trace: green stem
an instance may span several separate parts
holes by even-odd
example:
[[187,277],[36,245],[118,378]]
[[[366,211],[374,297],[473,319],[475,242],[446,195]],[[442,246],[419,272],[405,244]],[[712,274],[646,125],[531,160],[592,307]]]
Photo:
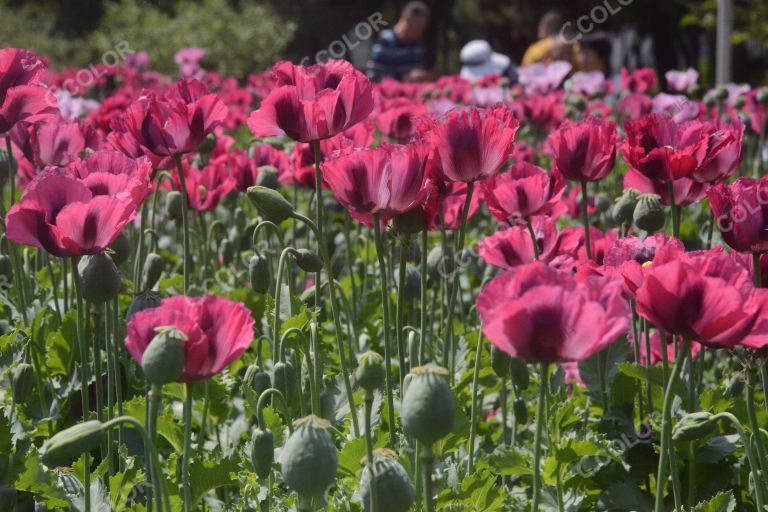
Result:
[[410,235],[404,234],[401,240],[398,276],[397,302],[396,307],[396,338],[398,347],[400,384],[402,390],[403,381],[408,370],[406,363],[405,352],[406,352],[403,328],[404,328],[405,294],[405,290],[407,258],[408,249],[410,244]]
[[428,231],[426,227],[422,230],[421,239],[421,269],[420,278],[421,282],[420,299],[420,308],[421,312],[420,321],[420,333],[418,357],[417,363],[419,366],[423,364],[425,345],[427,341],[427,277],[428,269],[427,265],[428,245]]
[[323,203],[322,185],[323,181],[320,166],[321,155],[320,142],[321,141],[317,140],[312,142],[312,145],[314,157],[315,177],[315,196],[316,216],[315,221],[317,225],[320,236],[318,236],[318,244],[324,244],[325,242],[324,234]]
[[[89,382],[88,361],[88,347],[86,343],[84,334],[83,303],[77,259],[73,257],[71,261],[72,277],[75,291],[77,308],[76,321],[76,329],[81,362],[81,400],[83,412],[83,420],[87,422],[89,415],[89,403],[88,386]],[[84,452],[84,482],[85,512],[90,512],[91,507],[90,486],[90,453]]]
[[273,319],[273,336],[274,342],[273,349],[274,357],[280,356],[280,360],[283,360],[278,342],[280,338],[279,327],[280,329],[280,309],[282,290],[281,291],[285,262],[285,258],[290,254],[292,254],[296,251],[290,247],[286,247],[281,253],[278,264],[277,271],[275,291],[274,301],[275,305],[275,309]]
[[531,512],[538,512],[539,508],[541,488],[541,467],[540,463],[542,447],[542,436],[545,422],[544,418],[546,407],[547,393],[549,374],[549,363],[541,363],[540,370],[540,382],[535,430],[534,448],[533,491]]
[[384,345],[386,393],[387,397],[390,446],[395,448],[395,427],[394,408],[393,387],[391,377],[391,354],[392,350],[390,332],[390,299],[388,289],[384,285],[387,281],[387,274],[386,263],[384,259],[384,250],[382,239],[379,214],[374,214],[374,235],[379,267],[381,283],[380,289],[383,312]]
[[753,267],[754,283],[756,288],[762,288],[762,282],[760,260],[761,255],[760,252],[752,252],[753,263]]
[[370,491],[370,512],[378,512],[377,501],[377,485],[375,471],[375,467],[373,455],[373,444],[371,428],[371,417],[374,398],[372,391],[366,391],[365,396],[365,437],[368,466],[371,480]]
[[266,425],[263,415],[263,409],[266,405],[268,399],[272,398],[277,401],[282,411],[290,433],[293,433],[293,426],[289,408],[284,394],[279,390],[275,388],[267,388],[259,397],[256,409],[257,417],[257,421],[260,428],[265,429]]
[[189,476],[189,470],[191,442],[192,418],[193,397],[192,392],[192,385],[188,382],[185,387],[186,393],[183,410],[184,436],[183,444],[182,467],[182,495],[185,512],[191,512],[193,509],[192,497]]
[[502,425],[503,443],[505,446],[509,446],[508,406],[508,392],[507,388],[508,382],[508,378],[505,374],[501,379],[500,397],[502,417]]
[[189,249],[189,234],[188,209],[188,196],[183,166],[180,154],[175,154],[174,158],[179,176],[180,186],[182,197],[182,217],[183,239],[183,294],[187,295],[190,277],[189,260],[191,256]]
[[590,226],[589,222],[588,201],[588,185],[586,181],[581,181],[581,206],[582,220],[584,227],[586,252],[588,259],[592,259]]
[[[672,423],[671,409],[674,396],[674,389],[680,377],[683,366],[690,350],[690,340],[684,337],[682,346],[678,353],[672,372],[672,374],[666,387],[662,412],[662,435],[657,476],[657,484],[655,504],[655,512],[662,512],[663,508],[665,486],[667,477],[666,471],[667,467],[667,457],[670,457],[670,462],[675,458],[674,449],[671,439]],[[676,508],[680,508],[680,503],[677,503],[678,499],[676,498]],[[666,352],[666,347],[662,346],[662,353]]]
[[757,384],[756,379],[756,370],[748,369],[746,373],[747,374],[746,403],[748,418],[755,442],[755,449],[762,474],[765,475],[768,470],[768,460],[766,456],[765,446],[760,433],[755,404],[755,395],[754,390]]
[[432,476],[434,459],[434,455],[430,446],[426,445],[421,447],[420,455],[420,459],[422,463],[423,487],[424,512],[434,512],[435,508],[433,498],[434,493],[433,489]]
[[673,231],[673,235],[675,238],[679,238],[679,212],[675,202],[674,183],[671,179],[668,183],[668,191]]
[[530,217],[526,217],[526,222],[529,234],[531,238],[533,249],[534,254],[534,258],[537,262],[539,259],[539,249],[537,239],[531,222]]
[[481,325],[476,349],[472,383],[470,430],[468,445],[468,473],[473,475],[474,469],[474,463],[475,441],[477,426],[478,402],[482,397],[478,390],[479,383],[480,363],[482,356],[483,342],[482,327]]
[[720,419],[728,419],[736,429],[744,446],[744,450],[751,468],[752,476],[755,483],[754,487],[755,491],[755,498],[757,506],[757,510],[764,510],[765,491],[765,483],[760,475],[760,468],[750,445],[749,437],[746,434],[741,423],[733,414],[727,412],[723,412],[714,415],[709,419],[714,422]]

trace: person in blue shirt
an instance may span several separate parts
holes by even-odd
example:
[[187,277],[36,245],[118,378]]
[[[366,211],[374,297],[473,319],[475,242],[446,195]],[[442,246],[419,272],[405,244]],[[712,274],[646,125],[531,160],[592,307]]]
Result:
[[426,4],[420,1],[412,1],[404,6],[399,20],[393,28],[382,31],[375,42],[367,67],[367,74],[370,80],[379,81],[385,78],[390,78],[405,81],[425,81],[433,78],[432,65],[423,44],[422,39],[429,25],[430,19],[430,11]]

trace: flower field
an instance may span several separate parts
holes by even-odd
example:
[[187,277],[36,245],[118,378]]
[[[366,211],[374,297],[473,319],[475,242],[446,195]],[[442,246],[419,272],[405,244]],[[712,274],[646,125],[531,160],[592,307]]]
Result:
[[703,91],[694,70],[667,73],[664,92],[653,69],[624,70],[615,82],[560,62],[521,67],[518,84],[493,75],[473,84],[455,75],[417,84],[385,80],[373,84],[347,61],[333,60],[307,68],[282,61],[244,81],[195,68],[196,56],[179,63],[186,77],[180,80],[149,70],[145,54],[88,70],[56,70],[30,51],[0,49],[0,435],[0,512],[11,511],[426,511],[763,511],[768,503],[768,269],[767,88],[731,85]]

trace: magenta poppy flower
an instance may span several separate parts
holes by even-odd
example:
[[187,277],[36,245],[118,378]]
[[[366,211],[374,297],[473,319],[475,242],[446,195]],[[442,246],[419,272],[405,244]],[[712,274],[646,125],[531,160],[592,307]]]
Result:
[[[221,161],[207,165],[200,170],[185,161],[183,165],[189,208],[197,212],[210,211],[214,210],[220,202],[235,186],[235,179],[229,174],[226,161]],[[174,171],[173,179],[176,190],[180,190],[180,179],[178,173]]]
[[[279,175],[279,182],[285,185],[295,184],[303,188],[315,189],[315,158],[312,145],[308,143],[296,143],[291,154],[291,168]],[[320,157],[321,163],[332,156],[338,156],[356,149],[361,149],[366,146],[359,146],[343,133],[328,139],[320,140]],[[327,186],[324,182],[323,186]]]
[[637,290],[643,284],[646,263],[651,262],[669,261],[684,253],[685,249],[681,241],[664,233],[658,233],[642,239],[632,236],[616,239],[605,254],[603,262],[606,267],[615,268],[623,279],[629,296],[633,298]]
[[681,140],[683,145],[702,144],[703,152],[696,153],[699,158],[698,164],[689,177],[699,183],[712,183],[724,181],[738,171],[742,155],[742,145],[745,128],[743,124],[738,120],[731,124],[715,121],[696,123],[688,123],[682,126]]
[[144,352],[157,333],[157,328],[172,327],[183,333],[186,338],[183,342],[185,365],[178,382],[193,382],[207,379],[219,373],[246,351],[254,337],[254,321],[250,311],[243,305],[225,298],[208,295],[200,297],[173,296],[162,300],[160,306],[135,313],[128,323],[125,344],[128,351],[137,362],[141,363]]
[[565,186],[565,180],[557,173],[551,175],[538,166],[524,162],[520,162],[512,166],[509,171],[493,176],[483,181],[483,186],[488,209],[498,222],[514,222],[535,215],[549,214],[561,199]]
[[646,68],[638,68],[630,73],[626,68],[622,68],[620,74],[620,84],[621,90],[636,93],[647,93],[657,86],[658,80],[654,68],[644,67]]
[[[437,231],[443,229],[454,231],[460,229],[461,215],[466,201],[467,191],[467,183],[444,181],[431,175],[429,185],[430,191],[427,195],[426,200],[419,206],[423,213],[428,231]],[[483,198],[482,188],[472,195],[468,212],[467,220],[471,219],[478,211]]]
[[55,97],[50,90],[39,86],[39,80],[45,68],[44,63],[30,51],[16,48],[8,48],[0,50],[0,134],[5,134],[10,130],[20,121],[35,122],[40,116],[58,113],[57,102]]
[[21,122],[11,132],[11,138],[13,142],[23,153],[25,158],[40,169],[46,165],[65,166],[72,162],[76,161],[87,146],[86,138],[78,120],[69,120],[57,115],[49,115],[33,123]]
[[616,156],[617,136],[615,123],[605,121],[599,118],[588,118],[582,121],[576,122],[567,121],[549,137],[548,142],[553,158],[553,173],[559,173],[569,180],[578,181],[599,181],[606,177],[613,168]]
[[108,194],[95,194],[86,183],[62,173],[68,171],[52,168],[41,173],[26,189],[20,201],[9,210],[6,221],[8,239],[17,243],[39,248],[59,257],[69,257],[100,253],[108,247],[126,224],[132,220],[138,206],[130,192],[115,190]]
[[108,150],[101,150],[88,155],[85,159],[74,162],[69,166],[75,176],[83,181],[91,190],[94,195],[112,195],[125,191],[130,192],[137,205],[141,205],[152,190],[152,164],[146,157],[130,158],[119,152]]
[[538,129],[543,132],[548,132],[554,130],[562,123],[565,116],[564,94],[561,90],[550,94],[535,94],[527,95],[522,101],[522,110],[524,115],[524,119],[530,122]]
[[172,156],[196,151],[202,141],[227,117],[227,108],[215,94],[209,94],[207,88],[197,80],[180,80],[173,92],[161,98],[154,96],[146,97],[131,105],[125,113],[125,124],[128,131],[140,146],[152,153],[162,156]]
[[605,255],[617,238],[617,229],[612,229],[604,232],[594,226],[590,226],[590,234],[592,258],[587,257],[584,233],[584,228],[577,226],[572,226],[561,231],[558,236],[558,250],[560,254],[571,256],[575,261],[587,263],[591,261],[602,266]]
[[652,99],[644,93],[631,93],[620,99],[617,105],[617,109],[624,119],[636,120],[651,113],[653,105]]
[[336,198],[357,220],[371,226],[373,222],[373,215],[378,214],[384,222],[395,216],[417,208],[428,192],[426,167],[427,157],[427,148],[418,142],[406,145],[391,145],[385,144],[372,149],[360,149],[351,151],[325,161],[321,166],[323,178],[330,188]]
[[416,118],[427,115],[427,110],[424,104],[415,102],[405,98],[397,98],[395,99],[382,101],[381,111],[376,117],[376,125],[381,132],[386,136],[398,142],[403,143],[407,142],[416,132],[414,120]]
[[259,109],[251,113],[247,123],[253,134],[259,137],[285,135],[297,141],[308,142],[329,138],[366,119],[374,108],[371,84],[365,76],[354,68],[350,62],[339,60],[331,60],[308,67],[298,66],[286,61],[279,62],[271,70],[277,85],[262,102]]
[[539,262],[520,266],[504,273],[487,284],[478,297],[477,306],[485,336],[502,351],[530,362],[558,363],[583,360],[607,347],[628,330],[630,323],[630,308],[622,296],[622,285],[620,280],[592,275],[578,281],[571,273],[558,270]]
[[[532,240],[527,226],[517,225],[498,232],[480,241],[477,246],[478,255],[488,264],[503,269],[510,269],[520,265],[537,261]],[[557,256],[557,230],[553,220],[545,216],[538,216],[533,218],[531,222],[538,250],[538,261],[549,263]]]
[[687,91],[698,83],[699,74],[694,68],[689,68],[685,71],[675,70],[670,70],[665,73],[668,88],[673,92],[682,93]]
[[[669,190],[668,183],[658,180],[653,180],[642,174],[640,171],[630,168],[624,176],[623,185],[624,189],[634,189],[642,193],[653,194],[660,196],[660,202],[665,205],[670,205]],[[697,182],[689,178],[681,178],[673,180],[674,200],[676,206],[686,206],[697,202],[705,196],[709,188],[708,184]]]
[[173,157],[155,154],[145,147],[141,145],[137,139],[133,137],[128,128],[124,118],[112,118],[111,123],[112,130],[107,136],[105,148],[121,152],[130,158],[145,157],[149,159],[154,167],[158,169],[169,169],[174,166]]
[[721,251],[708,251],[681,255],[674,260],[661,264],[653,264],[647,268],[643,284],[637,291],[637,312],[651,323],[669,334],[683,336],[713,348],[731,348],[745,340],[754,345],[768,344],[768,326],[766,320],[766,308],[768,304],[768,290],[756,289],[752,283],[750,273],[731,256]]
[[743,177],[730,184],[719,184],[710,189],[708,194],[715,219],[724,240],[730,247],[737,251],[752,252],[762,252],[768,250],[768,232],[765,228],[768,217],[768,178],[757,180],[751,178]]
[[431,163],[435,172],[447,181],[468,182],[488,177],[498,173],[501,168],[510,158],[514,144],[514,137],[520,124],[507,107],[499,107],[488,109],[473,108],[451,111],[441,123],[433,126],[427,137],[432,148]]
[[[668,342],[662,343],[660,332],[655,330],[650,337],[650,359],[647,355],[647,349],[645,333],[640,333],[640,342],[639,346],[640,352],[640,361],[643,366],[661,364],[664,360],[664,351],[666,351],[666,358],[667,362],[674,361],[678,350],[681,348],[681,340],[677,336],[674,341],[670,340]],[[696,342],[692,342],[691,347],[691,357],[696,360],[701,350],[701,345]],[[629,332],[628,339],[631,345],[634,346],[634,338],[633,333]]]

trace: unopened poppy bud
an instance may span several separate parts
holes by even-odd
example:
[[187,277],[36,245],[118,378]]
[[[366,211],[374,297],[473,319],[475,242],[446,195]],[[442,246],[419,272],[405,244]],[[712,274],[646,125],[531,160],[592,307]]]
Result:
[[296,250],[295,255],[296,263],[304,272],[313,273],[320,272],[323,267],[323,261],[318,255],[304,248]]
[[282,448],[280,458],[282,479],[287,486],[298,494],[300,498],[310,498],[321,496],[324,492],[335,480],[338,467],[336,448],[328,430],[330,426],[329,422],[315,415],[311,415],[294,421],[295,429]]
[[236,252],[235,244],[229,239],[226,238],[220,243],[218,252],[219,258],[220,263],[225,266],[230,265],[234,261],[234,257]]
[[358,366],[355,372],[355,376],[360,387],[370,392],[381,387],[385,380],[385,373],[384,360],[382,356],[376,352],[369,350],[358,357]]
[[199,152],[204,155],[210,154],[216,146],[217,142],[216,136],[211,133],[206,136],[203,140],[199,147]]
[[603,194],[598,194],[595,198],[595,210],[597,214],[603,213],[609,210],[611,206],[611,200],[607,195]]
[[639,198],[633,214],[633,219],[636,226],[650,233],[657,231],[664,226],[666,219],[665,208],[661,205],[659,196],[654,194],[641,194]]
[[144,290],[151,290],[160,279],[164,266],[164,260],[158,253],[151,252],[146,256],[143,268],[143,286]]
[[289,362],[279,362],[274,365],[272,377],[273,387],[283,393],[287,401],[291,402],[297,382],[297,375],[293,365]]
[[83,298],[88,301],[95,304],[101,304],[110,300],[117,296],[121,288],[122,284],[120,274],[111,257],[105,253],[100,253],[89,256],[84,256],[80,261],[78,266]]
[[116,266],[119,266],[129,258],[131,253],[131,246],[129,240],[124,234],[120,233],[115,239],[110,246],[111,254],[112,259]]
[[251,462],[254,467],[255,472],[258,477],[263,480],[269,476],[274,460],[274,438],[270,429],[256,428],[253,433],[251,441],[252,442],[251,453]]
[[456,410],[454,398],[446,379],[448,372],[445,368],[430,364],[414,368],[410,372],[412,376],[402,400],[401,417],[404,431],[418,441],[428,446],[446,436],[453,428]]
[[415,499],[414,487],[407,472],[397,459],[395,452],[387,449],[378,449],[373,451],[373,461],[367,461],[361,476],[360,487],[360,494],[362,503],[366,512],[371,512],[371,486],[375,485],[376,495],[384,498],[377,500],[377,512],[407,512],[413,504]]
[[14,402],[19,403],[25,403],[33,392],[35,381],[35,376],[33,368],[30,364],[22,362],[13,369],[11,373],[11,377],[12,397]]
[[249,198],[259,211],[268,219],[278,224],[294,215],[294,209],[290,202],[283,197],[280,193],[275,190],[261,186],[253,186],[248,188],[247,193]]
[[127,312],[126,321],[127,321],[136,313],[143,310],[153,308],[160,306],[161,300],[160,295],[151,291],[146,291],[135,296],[132,301]]
[[521,398],[516,398],[513,403],[513,410],[516,424],[522,425],[527,422],[527,407],[525,401]]
[[528,369],[528,366],[525,361],[519,358],[511,358],[510,364],[511,380],[516,387],[521,390],[525,390],[529,387],[530,381],[530,377]]
[[[416,267],[407,264],[405,270],[405,284],[404,288],[405,292],[405,298],[410,301],[419,299],[421,292],[421,276],[419,271]],[[399,283],[399,277],[400,267],[396,271],[396,283]]]
[[672,437],[675,442],[687,442],[700,439],[715,431],[716,427],[715,423],[711,421],[712,414],[705,411],[701,411],[688,414],[681,419],[673,428]]
[[100,445],[104,438],[104,434],[101,421],[91,420],[73,426],[56,434],[44,442],[41,451],[41,461],[47,466],[52,468],[69,465],[72,461],[83,453]]
[[167,193],[165,200],[165,213],[167,217],[177,222],[182,222],[183,202],[183,195],[178,191],[172,190]]
[[631,188],[625,190],[617,200],[612,211],[612,214],[615,221],[620,224],[630,224],[633,220],[634,211],[637,204],[640,193],[636,190]]
[[272,166],[262,166],[258,168],[258,175],[256,179],[256,185],[275,190],[278,189],[280,184],[278,178],[278,169]]
[[271,282],[270,275],[270,268],[268,260],[264,256],[258,255],[254,255],[249,262],[249,279],[253,290],[258,293],[265,293],[269,290]]
[[261,370],[257,364],[251,364],[247,369],[243,379],[243,385],[247,386],[259,395],[271,387],[271,379],[268,373]]
[[146,380],[153,384],[163,385],[177,380],[183,372],[185,364],[185,357],[183,344],[187,339],[186,335],[177,329],[172,327],[159,327],[155,329],[158,333],[150,342],[143,354],[141,364]]
[[510,368],[511,356],[499,349],[495,345],[491,345],[491,350],[492,368],[495,374],[500,378],[509,376],[510,372]]

